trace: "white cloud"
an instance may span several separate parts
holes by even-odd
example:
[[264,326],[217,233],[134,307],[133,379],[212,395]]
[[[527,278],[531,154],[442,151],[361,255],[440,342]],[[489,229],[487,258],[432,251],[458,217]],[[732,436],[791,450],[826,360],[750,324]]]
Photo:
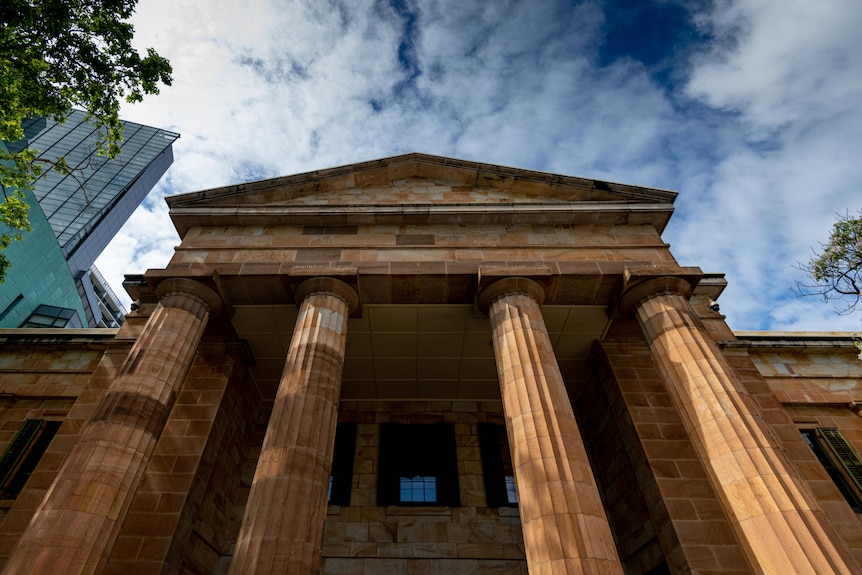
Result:
[[676,61],[677,72],[690,74],[675,93],[658,83],[641,63],[629,57],[598,68],[597,57],[604,17],[599,2],[568,3],[419,1],[407,15],[378,2],[257,1],[182,2],[141,0],[136,20],[136,43],[155,47],[174,64],[174,86],[124,111],[124,118],[181,132],[175,147],[176,162],[144,208],[139,209],[97,263],[114,286],[123,274],[166,265],[178,240],[169,223],[161,196],[416,151],[679,190],[678,211],[665,234],[681,262],[727,273],[731,285],[720,303],[733,328],[852,326],[856,318],[835,319],[828,305],[790,297],[796,264],[827,234],[835,213],[858,209],[862,166],[856,159],[862,119],[855,107],[862,95],[861,42],[852,27],[862,9],[850,1],[829,3],[724,1],[697,15],[698,25],[713,37],[703,50]]
[[806,329],[818,324],[823,329],[859,329],[858,317],[834,317],[831,308],[814,299],[797,299],[788,288],[805,277],[792,266],[809,258],[813,247],[825,240],[836,214],[861,207],[862,165],[858,161],[858,142],[862,134],[862,117],[857,108],[862,95],[862,63],[857,56],[862,45],[852,23],[862,21],[862,5],[850,2],[813,3],[792,1],[779,3],[750,1],[716,3],[715,11],[701,15],[700,22],[716,36],[712,48],[696,57],[687,92],[709,105],[736,113],[735,145],[712,165],[710,181],[690,205],[683,225],[669,234],[679,246],[675,253],[688,262],[711,263],[731,276],[724,308],[733,312],[731,325],[741,326]]
[[856,107],[862,84],[858,54],[862,51],[862,39],[858,33],[858,24],[862,19],[862,7],[854,0],[837,0],[829,2],[750,0],[716,2],[712,12],[700,15],[699,24],[716,36],[716,47],[696,59],[688,89],[691,94],[705,99],[710,105],[739,111],[756,128],[775,128],[799,121],[803,122],[812,115],[821,116]]

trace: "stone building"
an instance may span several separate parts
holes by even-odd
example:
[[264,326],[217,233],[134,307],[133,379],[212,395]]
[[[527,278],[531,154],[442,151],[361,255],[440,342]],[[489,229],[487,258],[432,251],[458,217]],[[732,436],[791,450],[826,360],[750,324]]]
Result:
[[673,192],[413,154],[173,197],[167,203],[182,241],[166,268],[127,277],[126,288],[139,305],[119,330],[4,330],[0,332],[1,496],[0,550],[6,573],[455,574],[861,573],[860,479],[862,369],[848,336],[839,334],[733,333],[715,305],[725,283],[721,276],[678,265],[661,235],[673,211]]

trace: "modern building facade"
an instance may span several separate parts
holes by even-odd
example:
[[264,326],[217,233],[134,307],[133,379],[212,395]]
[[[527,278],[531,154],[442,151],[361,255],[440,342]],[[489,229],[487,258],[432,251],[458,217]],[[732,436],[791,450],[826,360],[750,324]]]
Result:
[[67,176],[52,170],[49,164],[27,194],[31,209],[32,232],[26,234],[25,241],[13,244],[6,252],[13,265],[4,283],[0,285],[0,327],[59,325],[74,327],[118,327],[123,321],[124,311],[118,299],[93,264],[102,251],[173,162],[172,144],[179,135],[168,131],[123,121],[124,139],[121,145],[122,152],[113,161],[97,153],[97,129],[81,111],[74,111],[63,125],[43,118],[31,120],[24,127],[25,141],[1,144],[9,148],[30,147],[38,150],[40,159],[53,162],[63,155],[72,171]]
[[3,573],[464,574],[862,573],[861,476],[862,365],[847,334],[733,333],[716,307],[725,278],[676,263],[661,235],[673,211],[673,192],[415,154],[167,198],[181,242],[167,267],[128,277],[125,287],[140,304],[119,330],[0,330],[0,448]]

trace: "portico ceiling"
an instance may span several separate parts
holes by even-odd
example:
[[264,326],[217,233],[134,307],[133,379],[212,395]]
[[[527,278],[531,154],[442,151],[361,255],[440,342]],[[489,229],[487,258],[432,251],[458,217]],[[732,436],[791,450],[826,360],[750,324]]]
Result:
[[[361,316],[349,319],[347,349],[343,376],[342,399],[369,400],[465,399],[476,400],[500,398],[489,320],[470,305],[387,305],[362,305]],[[236,305],[232,323],[240,338],[248,342],[255,361],[251,373],[265,398],[274,398],[290,342],[297,314],[296,305]],[[608,324],[604,306],[563,306],[545,305],[543,314],[552,344],[565,379],[569,384],[585,377],[586,360],[594,341],[602,336]]]

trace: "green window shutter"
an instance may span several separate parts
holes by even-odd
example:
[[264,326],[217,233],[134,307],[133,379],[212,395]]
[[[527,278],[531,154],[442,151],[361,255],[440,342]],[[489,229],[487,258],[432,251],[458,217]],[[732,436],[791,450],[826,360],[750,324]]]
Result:
[[837,428],[817,428],[818,434],[833,453],[849,476],[854,481],[856,488],[862,490],[862,461]]
[[42,427],[44,420],[38,419],[27,419],[8,447],[0,460],[0,486],[5,486],[32,442],[38,434]]

